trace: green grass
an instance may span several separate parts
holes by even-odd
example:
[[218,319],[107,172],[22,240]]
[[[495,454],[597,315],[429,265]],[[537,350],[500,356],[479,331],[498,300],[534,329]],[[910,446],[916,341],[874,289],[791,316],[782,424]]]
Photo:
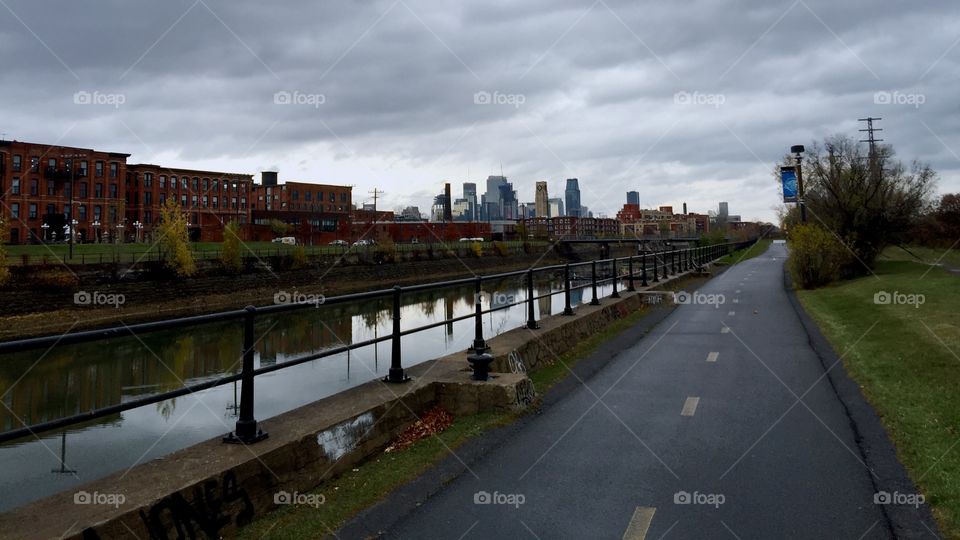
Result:
[[[799,292],[800,299],[842,358],[846,368],[880,416],[913,480],[923,493],[948,537],[960,538],[960,394],[960,277],[922,263],[889,259],[899,257],[895,252],[879,261],[874,275],[819,289]],[[874,295],[880,291],[924,295],[924,302],[918,306],[874,304]]]
[[772,242],[772,239],[760,239],[755,243],[748,247],[740,250],[735,251],[717,260],[714,264],[723,265],[731,265],[759,256],[767,250]]
[[943,249],[909,246],[904,248],[898,247],[891,247],[886,249],[882,254],[880,260],[908,261],[921,262],[929,264],[942,264],[954,268],[960,268],[960,249]]
[[[331,534],[357,513],[381,500],[396,488],[412,480],[447,455],[449,449],[455,450],[465,442],[493,428],[511,423],[523,413],[504,412],[500,413],[488,413],[456,418],[451,426],[437,436],[423,439],[404,449],[390,454],[381,453],[371,460],[312,492],[325,495],[325,503],[316,508],[305,506],[285,507],[262,516],[239,532],[241,538],[255,539],[268,538],[272,539],[317,538]],[[606,326],[603,331],[590,337],[564,353],[559,360],[529,374],[537,393],[541,395],[569,375],[569,369],[580,360],[588,356],[606,341],[638,322],[647,311],[642,308]]]

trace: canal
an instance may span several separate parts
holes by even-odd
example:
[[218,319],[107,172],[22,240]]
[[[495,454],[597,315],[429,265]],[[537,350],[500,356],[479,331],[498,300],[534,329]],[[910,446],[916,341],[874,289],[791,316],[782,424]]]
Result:
[[[114,339],[107,343],[72,344],[0,358],[0,425],[3,431],[69,416],[238,372],[241,358],[242,322],[236,321]],[[57,432],[0,445],[0,512],[132,467],[233,430],[239,408],[239,387],[230,384],[131,410]],[[390,298],[346,304],[326,305],[256,319],[256,367],[279,364],[304,355],[391,334],[392,327]],[[256,377],[256,418],[263,420],[387,374],[390,363],[390,341],[386,341]],[[472,285],[403,295],[401,316],[403,330],[473,313],[475,292]],[[402,337],[403,365],[407,367],[470,347],[474,334],[474,322],[471,318]],[[526,306],[521,304],[483,315],[484,336],[489,338],[525,324]],[[562,283],[553,277],[536,285],[536,296],[560,290],[560,294],[536,300],[537,319],[563,311]],[[520,278],[483,285],[488,298],[503,304],[526,299],[526,290]],[[572,305],[591,300],[588,288],[572,291]],[[600,297],[610,295],[611,284],[599,286]]]

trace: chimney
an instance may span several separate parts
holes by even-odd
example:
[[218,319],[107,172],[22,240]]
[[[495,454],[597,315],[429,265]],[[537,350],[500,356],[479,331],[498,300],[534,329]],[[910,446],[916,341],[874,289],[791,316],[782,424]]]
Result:
[[445,221],[452,221],[452,210],[451,187],[451,183],[445,183],[444,188],[444,196],[443,219]]
[[683,214],[686,215],[687,215],[687,205],[684,201],[683,206]]

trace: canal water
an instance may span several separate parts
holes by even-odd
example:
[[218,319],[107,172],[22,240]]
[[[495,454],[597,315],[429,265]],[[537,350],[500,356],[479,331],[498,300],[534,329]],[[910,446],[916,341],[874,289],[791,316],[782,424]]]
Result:
[[[4,431],[64,417],[201,382],[239,371],[242,339],[242,321],[197,326],[187,330],[165,331],[116,339],[107,343],[67,345],[0,358],[0,427]],[[132,467],[233,430],[239,408],[239,382],[145,406],[59,431],[0,445],[0,512]],[[277,364],[318,351],[391,334],[391,303],[388,299],[324,306],[257,318],[255,367]],[[384,375],[390,367],[390,341],[386,341],[256,377],[256,419],[263,420]],[[403,330],[473,313],[474,307],[473,285],[404,295],[401,316]],[[474,322],[472,318],[402,337],[403,365],[407,367],[470,347],[474,336]],[[526,306],[522,304],[483,315],[484,334],[487,338],[526,324]],[[513,279],[483,286],[493,302],[503,304],[526,299],[523,281]],[[536,285],[536,295],[559,290],[560,294],[536,301],[537,318],[561,312],[565,301],[560,282],[548,281]],[[590,300],[590,288],[572,291],[572,305]],[[599,296],[609,296],[611,285],[599,286]]]

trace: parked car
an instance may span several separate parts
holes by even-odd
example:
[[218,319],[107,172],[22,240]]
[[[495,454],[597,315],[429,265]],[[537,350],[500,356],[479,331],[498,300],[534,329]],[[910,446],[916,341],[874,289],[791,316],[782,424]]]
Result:
[[357,241],[352,245],[357,246],[367,246],[374,245],[375,241],[371,239],[362,239]]
[[273,243],[280,243],[286,245],[296,245],[296,237],[279,237],[272,240]]
[[349,246],[349,242],[339,239],[330,242],[329,245],[334,246]]

